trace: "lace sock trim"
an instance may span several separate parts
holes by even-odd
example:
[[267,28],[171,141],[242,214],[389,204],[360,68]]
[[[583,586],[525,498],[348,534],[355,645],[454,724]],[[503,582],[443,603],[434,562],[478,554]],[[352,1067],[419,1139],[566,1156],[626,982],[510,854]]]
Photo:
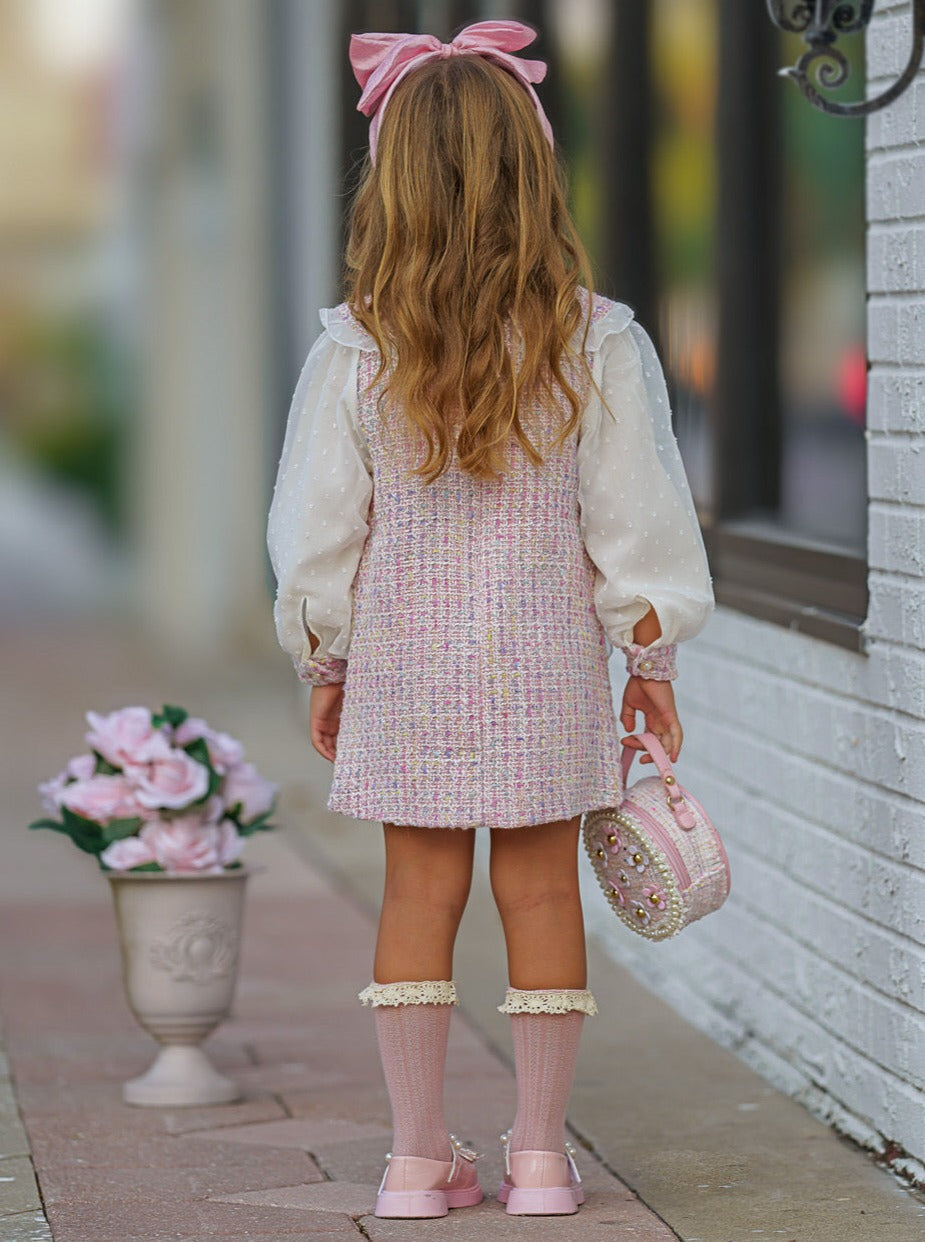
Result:
[[531,1013],[561,1014],[575,1011],[591,1016],[598,1013],[595,999],[589,990],[554,989],[550,990],[521,990],[508,987],[504,1002],[497,1011],[508,1014]]
[[458,1000],[455,982],[443,980],[411,981],[384,984],[371,983],[357,995],[363,1006],[389,1006],[431,1004],[458,1005]]

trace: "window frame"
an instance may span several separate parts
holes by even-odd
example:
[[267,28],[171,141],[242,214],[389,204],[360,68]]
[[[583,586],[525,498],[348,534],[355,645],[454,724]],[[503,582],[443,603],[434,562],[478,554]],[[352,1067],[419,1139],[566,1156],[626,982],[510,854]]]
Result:
[[[780,500],[784,411],[779,374],[779,328],[781,260],[779,99],[777,34],[762,6],[734,0],[717,0],[718,86],[715,132],[717,155],[716,280],[718,311],[716,380],[712,410],[712,496],[707,511],[698,511],[718,604],[862,653],[865,649],[864,624],[869,607],[867,554],[801,534],[782,525],[776,516]],[[637,175],[623,179],[602,245],[601,266],[607,291],[632,305],[658,345],[651,162],[653,95],[650,64],[651,22],[641,19],[634,0],[620,0],[615,9],[613,55],[619,51],[620,73],[610,76],[605,107],[623,117],[622,124],[611,120],[602,130],[603,168],[624,169],[631,160]],[[649,134],[647,147],[625,135]],[[668,385],[674,399],[674,381],[666,365]]]

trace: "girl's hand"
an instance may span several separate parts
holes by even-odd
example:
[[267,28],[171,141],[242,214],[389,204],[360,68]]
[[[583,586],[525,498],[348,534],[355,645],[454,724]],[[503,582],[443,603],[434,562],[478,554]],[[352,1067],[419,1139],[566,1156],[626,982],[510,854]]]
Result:
[[[621,725],[633,734],[636,728],[636,711],[643,711],[645,719],[645,731],[653,732],[658,738],[672,763],[677,761],[683,738],[683,733],[675,706],[673,688],[670,680],[663,681],[630,676],[624,692],[620,716]],[[622,738],[632,749],[643,750],[640,763],[654,762],[639,738]]]
[[339,727],[343,697],[343,683],[312,686],[309,709],[310,737],[313,747],[325,758],[333,762],[336,755],[336,743]]

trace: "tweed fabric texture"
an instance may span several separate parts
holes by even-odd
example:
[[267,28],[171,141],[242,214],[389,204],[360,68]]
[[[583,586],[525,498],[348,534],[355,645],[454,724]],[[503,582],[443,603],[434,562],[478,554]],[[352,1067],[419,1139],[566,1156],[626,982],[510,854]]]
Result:
[[293,395],[267,526],[267,545],[278,586],[273,612],[277,635],[300,677],[314,684],[344,681],[338,744],[328,807],[358,818],[437,827],[516,826],[558,819],[620,803],[622,777],[607,658],[614,647],[634,643],[634,626],[652,605],[661,621],[661,634],[642,650],[648,655],[700,633],[714,606],[709,567],[685,470],[673,432],[666,382],[654,345],[628,306],[595,295],[586,346],[598,388],[588,390],[579,430],[561,447],[553,445],[569,408],[525,411],[526,430],[545,460],[536,468],[516,443],[508,444],[506,468],[498,481],[475,480],[455,465],[430,486],[411,472],[422,450],[401,412],[378,404],[379,391],[369,387],[378,365],[377,345],[344,304],[319,311],[324,329],[311,348]]
[[528,429],[545,460],[537,469],[517,444],[508,447],[508,471],[497,481],[476,480],[455,465],[430,486],[407,468],[419,458],[409,428],[385,403],[382,417],[377,409],[378,388],[371,388],[379,355],[363,351],[359,366],[358,419],[373,461],[373,498],[368,515],[369,532],[354,583],[353,626],[329,808],[358,818],[435,827],[512,827],[549,822],[618,803],[621,797],[620,748],[608,674],[606,638],[594,607],[595,567],[583,545],[579,526],[576,437],[554,450],[563,412],[536,413]]
[[651,648],[638,644],[629,644],[621,647],[626,659],[626,670],[629,675],[651,680],[675,680],[678,674],[676,662],[677,644]]

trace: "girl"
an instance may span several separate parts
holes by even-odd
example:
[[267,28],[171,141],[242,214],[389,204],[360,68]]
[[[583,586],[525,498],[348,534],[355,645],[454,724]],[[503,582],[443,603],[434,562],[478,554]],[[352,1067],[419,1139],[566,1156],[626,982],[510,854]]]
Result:
[[295,390],[269,519],[268,546],[279,587],[274,616],[279,639],[311,691],[310,727],[313,746],[334,764],[329,809],[385,824],[386,876],[372,979],[359,998],[372,1006],[395,1132],[376,1207],[377,1216],[430,1217],[481,1201],[474,1156],[447,1131],[443,1110],[443,1074],[451,1008],[458,1002],[452,972],[454,940],[470,887],[476,827],[491,832],[491,882],[505,934],[510,985],[500,1009],[511,1016],[518,1100],[499,1197],[511,1214],[573,1214],[584,1197],[564,1126],[583,1020],[597,1010],[587,979],[577,860],[580,813],[621,801],[620,747],[606,661],[615,645],[628,656],[620,723],[631,733],[639,710],[675,762],[683,740],[672,691],[676,644],[703,629],[714,603],[704,546],[671,423],[663,374],[649,338],[626,305],[593,294],[588,260],[568,213],[549,124],[533,88],[546,66],[516,56],[536,35],[516,21],[469,25],[449,45],[427,35],[354,35],[349,51],[370,126],[370,153],[352,209],[346,259],[346,301],[327,311]]

